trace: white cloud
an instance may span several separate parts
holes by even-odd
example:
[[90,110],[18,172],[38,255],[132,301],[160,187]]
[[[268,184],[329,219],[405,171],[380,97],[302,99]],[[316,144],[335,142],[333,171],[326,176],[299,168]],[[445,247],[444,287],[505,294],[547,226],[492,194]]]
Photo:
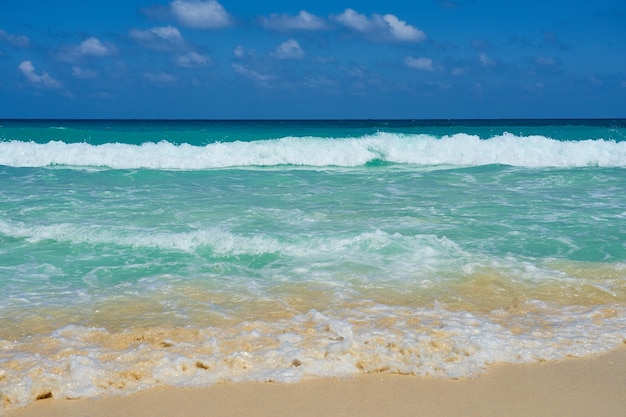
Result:
[[113,48],[110,46],[106,46],[100,42],[96,37],[90,37],[81,43],[78,49],[78,54],[85,56],[105,56],[109,55],[113,53]]
[[116,52],[116,48],[112,45],[103,43],[95,37],[90,37],[78,45],[63,48],[58,51],[56,55],[57,58],[64,61],[73,62],[83,57],[103,57],[111,55]]
[[372,24],[368,18],[364,15],[357,13],[355,10],[348,8],[342,14],[335,17],[335,19],[345,26],[354,30],[361,32],[369,32],[372,28]]
[[233,54],[236,59],[241,60],[254,57],[256,54],[256,50],[252,49],[250,50],[246,50],[243,46],[239,45],[233,49]]
[[190,52],[176,57],[175,61],[177,66],[188,68],[200,67],[205,66],[211,64],[210,58],[195,52]]
[[259,73],[259,72],[243,65],[237,64],[231,64],[234,71],[243,76],[247,78],[251,79],[255,81],[264,83],[271,80],[275,79],[275,76],[266,74]]
[[426,71],[435,71],[432,60],[430,58],[426,58],[420,57],[421,58],[406,57],[404,61],[407,66],[411,68]]
[[245,50],[242,46],[238,45],[233,51],[234,56],[239,59],[242,59],[245,55]]
[[23,35],[14,35],[10,34],[3,30],[0,30],[0,42],[7,43],[12,46],[16,47],[23,48],[30,46],[30,42],[29,38]]
[[93,79],[97,78],[97,74],[96,72],[91,70],[87,70],[77,66],[72,67],[72,76],[79,79]]
[[170,3],[170,9],[173,14],[180,23],[187,27],[202,29],[217,28],[229,26],[232,24],[232,19],[229,13],[225,10],[223,6],[215,0],[202,1],[194,0],[176,0]]
[[63,83],[53,78],[45,71],[40,75],[35,72],[35,69],[31,61],[22,61],[18,66],[19,70],[28,81],[32,84],[36,86],[40,86],[45,88],[54,89],[61,88]]
[[301,10],[298,15],[294,16],[283,14],[271,14],[269,18],[261,18],[261,25],[268,29],[277,30],[299,30],[314,31],[324,29],[326,26],[325,20],[303,10]]
[[421,31],[403,21],[399,20],[395,15],[387,14],[382,17],[384,21],[388,26],[389,33],[392,35],[392,38],[398,41],[411,42],[419,42],[425,39],[425,34]]
[[137,42],[142,45],[149,48],[161,50],[173,48],[177,48],[184,44],[184,40],[179,30],[175,27],[169,25],[164,27],[156,27],[146,30],[133,29],[130,33],[130,37]]
[[304,52],[297,41],[293,39],[289,39],[277,47],[272,55],[280,59],[300,59],[304,57]]
[[180,42],[183,40],[182,36],[177,28],[169,25],[164,27],[156,27],[143,31],[135,29],[131,30],[131,37],[136,40],[143,41],[151,41],[160,39],[165,40],[171,42]]
[[479,61],[482,66],[487,67],[493,66],[496,63],[488,57],[485,53],[481,53],[480,55],[479,53]]
[[404,21],[398,19],[395,15],[389,14],[382,15],[374,14],[370,18],[349,8],[341,14],[332,18],[344,26],[365,36],[373,40],[380,41],[415,42],[420,42],[426,39],[426,35],[420,30],[408,24]]

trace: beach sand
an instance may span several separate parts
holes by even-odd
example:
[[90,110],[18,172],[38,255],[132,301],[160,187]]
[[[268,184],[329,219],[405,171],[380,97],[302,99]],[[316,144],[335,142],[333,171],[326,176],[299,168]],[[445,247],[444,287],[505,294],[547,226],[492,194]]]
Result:
[[67,400],[47,399],[37,401],[26,408],[8,412],[9,417],[104,417],[123,416],[146,417],[177,416],[193,417],[208,416],[230,417],[265,416],[313,417],[326,416],[349,416],[368,417],[372,416],[485,417],[546,416],[626,417],[626,345],[608,353],[582,358],[570,358],[562,361],[517,365],[494,365],[485,373],[473,378],[455,380],[386,374],[372,374],[346,379],[313,379],[291,384],[267,383],[242,383],[222,384],[200,389],[182,389],[160,388],[132,395],[93,400]]

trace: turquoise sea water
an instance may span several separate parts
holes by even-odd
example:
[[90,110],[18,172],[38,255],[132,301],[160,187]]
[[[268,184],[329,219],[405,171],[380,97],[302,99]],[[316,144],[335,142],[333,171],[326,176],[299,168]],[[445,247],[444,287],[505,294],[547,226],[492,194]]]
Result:
[[606,351],[626,342],[626,120],[366,121],[36,121],[0,120],[0,410],[26,405],[39,397],[74,398],[123,394],[157,386],[201,386],[228,381],[295,381],[309,377],[343,377],[366,372],[390,372],[454,378],[475,375],[494,363],[551,360]]

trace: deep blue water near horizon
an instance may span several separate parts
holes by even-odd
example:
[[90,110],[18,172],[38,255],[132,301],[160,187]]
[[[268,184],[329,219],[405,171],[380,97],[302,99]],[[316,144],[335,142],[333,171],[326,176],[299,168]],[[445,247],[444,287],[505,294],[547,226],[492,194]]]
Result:
[[552,360],[607,351],[626,342],[626,119],[552,120],[537,120],[41,120],[0,120],[0,409],[24,406],[40,397],[83,398],[122,394],[158,386],[200,386],[229,381],[295,381],[312,377],[342,377],[365,372],[388,372],[454,378],[475,375],[494,363]]
[[[553,140],[578,140],[596,138],[599,134],[606,140],[625,141],[626,119],[419,119],[387,119],[287,120],[188,120],[136,119],[0,119],[3,134],[5,129],[24,129],[23,136],[28,137],[28,129],[54,129],[62,131],[45,135],[34,134],[30,140],[38,141],[63,140],[69,143],[86,142],[95,145],[106,143],[112,140],[138,144],[148,141],[166,140],[176,144],[186,143],[199,146],[214,142],[249,141],[291,136],[307,136],[330,137],[342,131],[355,136],[361,136],[381,131],[414,134],[424,133],[442,136],[446,134],[462,133],[493,136],[507,132],[523,136],[534,134],[550,133]],[[5,141],[9,136],[0,136]],[[68,128],[70,132],[62,132]]]

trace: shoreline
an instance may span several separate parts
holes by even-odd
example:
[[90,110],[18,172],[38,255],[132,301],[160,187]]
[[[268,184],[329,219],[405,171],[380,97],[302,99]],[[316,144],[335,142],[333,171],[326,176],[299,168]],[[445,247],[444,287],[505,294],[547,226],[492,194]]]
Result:
[[309,379],[292,384],[272,383],[226,383],[203,388],[158,388],[126,396],[74,400],[56,399],[39,400],[26,407],[8,411],[5,415],[9,417],[113,417],[118,416],[155,417],[179,415],[187,417],[216,416],[263,417],[289,416],[293,417],[346,416],[370,417],[384,415],[420,417],[505,416],[622,417],[626,411],[626,343],[611,351],[582,358],[568,358],[560,361],[525,364],[498,364],[490,366],[486,372],[475,377],[457,380],[389,374],[370,374],[343,379]]

